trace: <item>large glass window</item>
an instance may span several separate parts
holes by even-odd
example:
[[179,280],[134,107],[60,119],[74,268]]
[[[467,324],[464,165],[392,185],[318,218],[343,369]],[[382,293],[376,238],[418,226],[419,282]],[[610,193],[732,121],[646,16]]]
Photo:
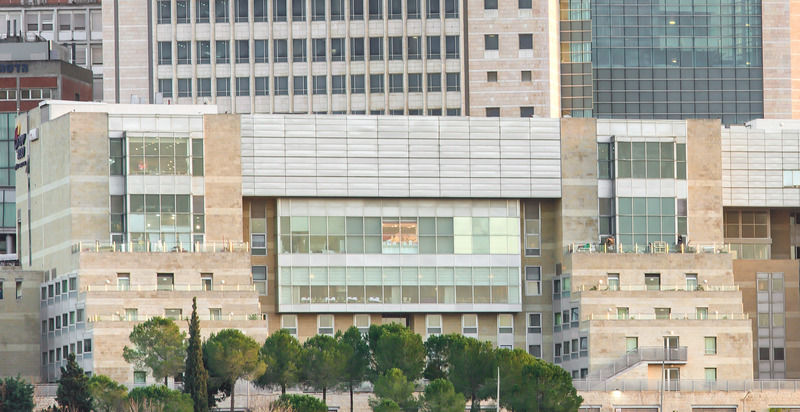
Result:
[[127,138],[128,144],[129,162],[128,173],[132,175],[190,175],[189,160],[191,156],[189,151],[190,139],[179,137],[132,137]]
[[537,201],[526,201],[524,210],[525,216],[525,254],[528,256],[539,256],[541,252],[541,225],[540,212],[541,214],[540,203]]
[[677,228],[676,221],[675,198],[628,198],[622,197],[618,199],[619,240],[624,250],[632,250],[636,248],[643,251],[651,242],[662,241],[675,245]]
[[[686,176],[685,151],[685,145],[666,142],[617,142],[617,159],[618,171],[617,178],[646,178],[657,179],[661,178],[670,179],[675,178],[684,180]],[[613,161],[610,155],[606,155],[608,161]],[[680,156],[676,156],[676,151],[680,152]]]
[[203,233],[204,229],[203,220],[204,215],[202,197],[195,196],[193,200],[190,195],[152,195],[130,194],[129,199],[129,211],[127,224],[133,248],[138,250],[147,247],[151,250],[191,250],[192,244],[192,233]]

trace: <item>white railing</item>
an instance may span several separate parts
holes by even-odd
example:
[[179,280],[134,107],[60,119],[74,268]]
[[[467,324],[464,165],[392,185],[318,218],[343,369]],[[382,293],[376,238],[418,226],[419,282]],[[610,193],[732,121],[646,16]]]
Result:
[[214,284],[210,290],[205,285],[199,284],[180,284],[164,285],[148,284],[140,285],[142,284],[127,285],[103,284],[101,285],[85,285],[80,288],[80,292],[117,292],[140,291],[199,291],[204,292],[227,291],[256,291],[256,286],[252,284],[237,284],[233,285],[223,284]]
[[591,378],[602,379],[604,380],[610,378],[631,367],[641,362],[655,362],[678,363],[687,361],[687,347],[683,346],[671,348],[667,348],[663,347],[639,347],[633,350],[629,351],[624,355],[614,361],[608,366],[601,369],[594,369],[590,375]]
[[716,320],[748,320],[750,316],[746,313],[728,313],[710,312],[706,315],[702,315],[695,313],[671,313],[666,317],[652,313],[633,313],[625,315],[621,315],[617,313],[610,312],[602,314],[590,314],[583,320]]
[[638,245],[640,244],[626,245],[619,243],[611,245],[599,242],[576,242],[567,246],[567,253],[608,253],[612,254],[621,253],[650,254],[694,254],[707,253],[711,254],[726,253],[730,253],[731,249],[729,244],[721,243],[697,244],[688,245],[682,244],[681,245],[664,243],[660,244]]
[[621,285],[611,288],[606,284],[593,285],[595,286],[582,285],[577,289],[580,291],[685,291],[692,292],[696,291],[700,292],[705,291],[719,292],[722,291],[727,292],[740,290],[739,285],[715,285],[699,284],[693,287],[690,287],[684,284],[671,286],[667,285],[652,286],[642,285]]
[[[141,314],[131,315],[120,312],[112,314],[95,314],[88,317],[87,319],[89,323],[106,322],[140,322],[147,321],[156,317],[168,318],[177,321],[189,320],[191,315],[183,314],[179,316],[153,315],[147,315]],[[226,314],[213,315],[207,314],[197,314],[200,321],[233,321],[262,320],[262,314],[239,314],[230,313]]]
[[250,252],[249,242],[234,241],[185,243],[177,242],[124,242],[120,243],[105,241],[82,241],[72,245],[72,253],[91,252],[130,252],[134,253],[149,252],[159,253],[170,252],[178,253],[183,252],[207,253],[230,252]]
[[719,380],[715,381],[682,379],[669,381],[651,380],[599,379],[589,379],[585,380],[573,380],[574,387],[580,392],[593,392],[628,391],[633,392],[660,391],[663,387],[664,391],[696,392],[729,391],[755,392],[770,391],[800,392],[800,380]]

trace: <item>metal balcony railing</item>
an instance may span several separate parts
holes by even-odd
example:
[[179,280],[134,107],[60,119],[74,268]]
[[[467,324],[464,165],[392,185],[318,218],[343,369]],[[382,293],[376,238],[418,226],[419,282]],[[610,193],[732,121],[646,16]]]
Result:
[[619,243],[611,245],[599,242],[581,242],[579,243],[573,243],[567,246],[567,253],[625,253],[648,254],[667,254],[671,253],[684,254],[694,254],[705,253],[714,254],[731,252],[730,245],[722,243],[701,244],[693,245],[684,245],[671,244],[664,242],[654,242],[650,244],[644,245],[635,244],[631,245],[623,245]]
[[598,379],[608,379],[642,362],[649,363],[668,363],[672,364],[679,363],[686,363],[687,359],[687,346],[671,347],[665,347],[639,347],[633,350],[629,351],[606,367],[593,370],[589,376]]
[[[179,316],[168,316],[164,315],[140,314],[133,315],[120,312],[112,314],[95,314],[88,317],[87,319],[89,323],[106,322],[142,322],[147,321],[155,317],[159,317],[171,319],[175,321],[190,320],[191,314],[182,314]],[[200,321],[228,321],[263,320],[262,314],[258,313],[248,314],[239,314],[230,313],[226,314],[197,314]]]
[[142,285],[138,284],[130,285],[124,285],[105,284],[101,285],[85,285],[80,288],[81,292],[118,292],[141,291],[189,291],[194,292],[199,291],[203,292],[230,291],[256,291],[256,286],[252,284],[214,284],[212,288],[208,289],[205,285],[199,284],[178,284],[166,285],[146,284]]
[[613,391],[630,392],[660,391],[662,387],[666,391],[697,392],[728,391],[748,392],[775,391],[800,392],[800,380],[719,380],[715,381],[682,379],[666,381],[652,380],[600,379],[591,378],[584,380],[573,380],[574,387],[580,392],[590,392],[594,391],[605,392]]
[[587,315],[583,320],[712,320],[716,321],[721,320],[748,320],[750,316],[746,313],[727,313],[711,312],[706,314],[690,313],[671,313],[667,315],[658,315],[654,313],[632,313],[624,315],[617,313],[591,314]]
[[178,253],[182,252],[205,253],[234,252],[250,252],[249,242],[232,241],[218,242],[199,242],[186,244],[179,242],[125,242],[121,243],[105,241],[82,241],[72,245],[72,254],[78,253],[91,252],[97,253],[104,252],[125,252],[138,253],[145,252],[160,253],[173,252]]
[[698,292],[727,292],[740,290],[739,285],[711,285],[703,284],[695,286],[688,286],[684,284],[678,285],[661,285],[657,286],[637,285],[622,285],[611,287],[605,283],[591,286],[587,285],[580,285],[577,290],[581,292],[592,291],[620,291],[624,292],[631,291],[675,291]]

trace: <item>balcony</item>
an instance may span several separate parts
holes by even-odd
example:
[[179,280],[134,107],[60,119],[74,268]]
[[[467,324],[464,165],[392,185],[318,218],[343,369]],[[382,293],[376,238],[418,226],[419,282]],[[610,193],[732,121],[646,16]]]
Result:
[[640,285],[621,285],[611,288],[606,284],[599,284],[594,286],[582,285],[578,288],[578,292],[595,291],[622,292],[637,291],[671,291],[694,292],[701,292],[705,291],[712,292],[724,292],[739,291],[739,285],[715,285],[699,284],[695,286],[689,286],[685,284],[675,285],[659,285],[658,288],[642,284]]
[[685,364],[687,361],[687,346],[671,347],[639,347],[633,350],[629,351],[606,367],[592,370],[590,375],[592,378],[605,379],[611,378],[621,373],[642,362],[647,363]]
[[719,380],[715,381],[682,379],[663,382],[657,379],[653,380],[597,379],[592,378],[585,380],[573,380],[574,387],[580,392],[598,391],[603,392],[617,391],[626,392],[645,392],[649,391],[658,392],[663,387],[665,391],[698,392],[726,392],[730,391],[745,392],[777,391],[786,392],[800,392],[800,380]]
[[102,241],[82,241],[72,245],[72,254],[83,253],[102,253],[106,252],[119,253],[212,253],[239,252],[250,252],[249,242],[236,242],[232,241],[222,242],[200,242],[185,244],[179,242],[175,243],[159,242],[134,242],[121,243]]
[[[112,314],[97,314],[89,316],[87,319],[89,323],[108,322],[144,322],[156,317],[168,318],[166,315],[137,315],[134,317],[126,317],[126,313],[116,313]],[[264,320],[261,313],[240,313],[238,314],[233,313],[213,315],[207,314],[198,314],[199,321],[260,321]],[[191,314],[187,315],[182,315],[178,317],[168,317],[174,321],[184,320],[190,320]]]
[[106,284],[104,285],[86,285],[81,287],[81,292],[147,292],[156,291],[179,292],[198,292],[213,292],[222,291],[226,292],[237,291],[252,292],[256,291],[256,286],[252,284],[237,284],[233,285],[221,284],[214,284],[212,289],[208,289],[207,286],[200,284],[182,284],[160,285],[153,284],[135,285],[120,285]]
[[705,253],[710,254],[731,253],[731,249],[729,244],[720,243],[689,245],[684,245],[671,244],[664,242],[654,242],[648,245],[642,245],[634,244],[632,245],[612,244],[597,242],[582,242],[569,244],[566,251],[569,254],[575,253],[624,254],[668,254],[672,253],[679,254],[698,254]]
[[589,314],[584,321],[599,320],[625,321],[628,320],[691,320],[708,321],[731,320],[749,320],[749,315],[746,313],[724,313],[714,312],[703,315],[696,313],[671,313],[667,316],[663,317],[654,313],[635,313],[622,316],[616,313],[594,314]]

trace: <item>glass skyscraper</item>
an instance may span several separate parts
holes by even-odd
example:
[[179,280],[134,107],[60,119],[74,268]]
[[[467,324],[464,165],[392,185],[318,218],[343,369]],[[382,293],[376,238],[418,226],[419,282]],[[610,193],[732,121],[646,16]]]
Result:
[[[592,116],[602,118],[680,119],[693,118],[721,118],[724,124],[741,123],[764,116],[763,101],[761,19],[761,1],[756,0],[591,0],[592,52]],[[589,115],[586,110],[570,110],[574,105],[563,102],[575,98],[575,88],[566,94],[562,87],[562,112],[579,118]],[[575,35],[565,36],[564,7],[573,10],[572,3],[584,3],[580,0],[562,2],[562,51],[565,50],[564,39],[571,40]],[[583,87],[583,99],[588,98]],[[562,73],[564,60],[562,52]]]

